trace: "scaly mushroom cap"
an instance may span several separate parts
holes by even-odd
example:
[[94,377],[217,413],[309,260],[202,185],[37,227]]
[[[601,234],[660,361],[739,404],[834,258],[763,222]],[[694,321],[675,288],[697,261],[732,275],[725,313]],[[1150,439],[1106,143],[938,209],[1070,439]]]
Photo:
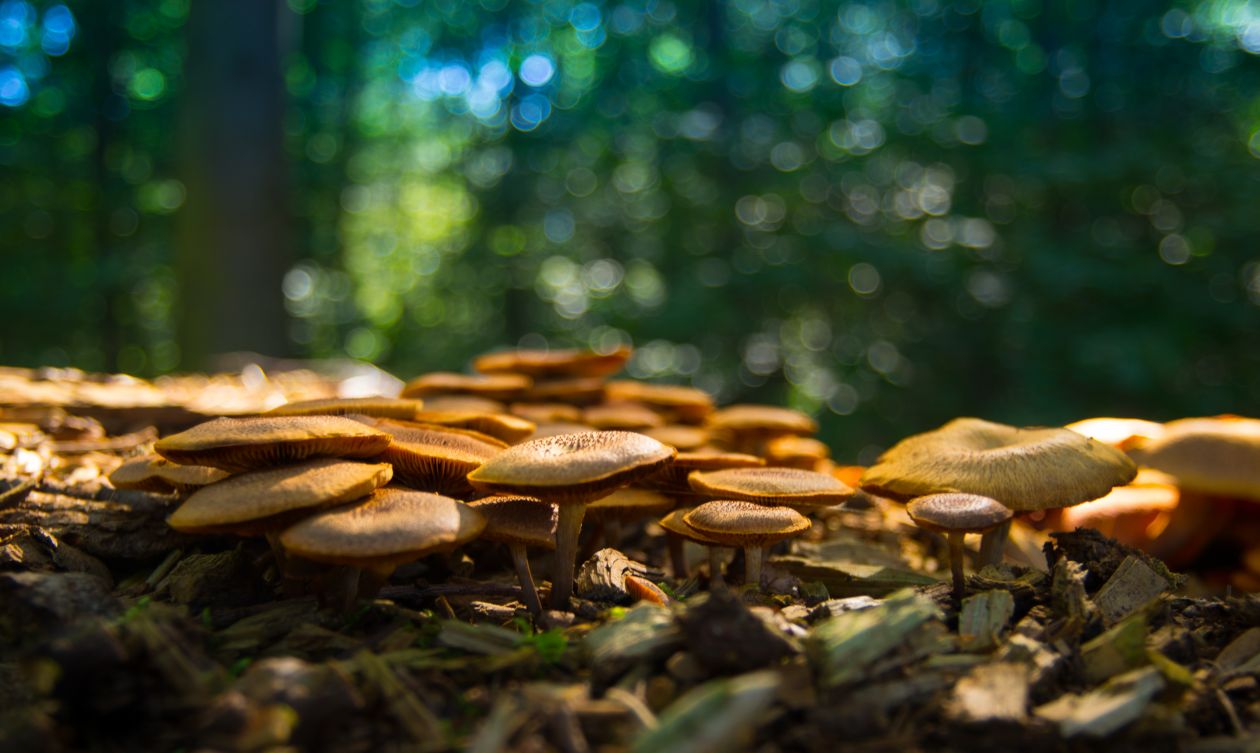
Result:
[[527,441],[504,450],[467,476],[476,490],[492,493],[518,494],[537,497],[556,504],[588,502],[646,475],[673,459],[677,451],[646,436],[631,432],[608,431],[563,434]]
[[281,405],[269,411],[264,415],[273,416],[301,416],[324,415],[347,416],[353,414],[385,418],[410,420],[423,405],[421,400],[380,397],[363,397],[359,398],[330,398],[295,401]]
[[1118,449],[1123,449],[1132,442],[1153,439],[1161,435],[1164,430],[1163,424],[1143,419],[1104,417],[1095,417],[1074,422],[1066,425],[1065,427]]
[[313,561],[368,567],[389,567],[411,561],[427,554],[448,551],[477,537],[486,525],[485,517],[462,502],[440,495],[395,487],[386,487],[377,490],[360,503],[338,507],[315,515],[286,529],[280,536],[280,543],[288,553]]
[[809,529],[811,524],[806,517],[790,507],[768,506],[740,500],[714,500],[698,506],[683,516],[683,521],[698,533],[723,545],[737,547],[760,546],[799,534]]
[[586,509],[586,518],[592,520],[633,519],[661,515],[673,507],[676,501],[661,493],[647,489],[632,487],[623,487],[590,503]]
[[770,440],[765,444],[763,451],[767,465],[793,467],[812,470],[820,460],[830,459],[830,449],[822,442],[811,437],[804,437],[793,435],[784,435]]
[[588,407],[582,412],[582,421],[595,429],[618,429],[636,431],[663,425],[664,421],[656,412],[641,403],[624,402],[609,402]]
[[679,424],[669,424],[662,426],[644,429],[642,433],[666,444],[677,448],[680,452],[697,450],[704,447],[709,443],[710,437],[708,430],[702,427]]
[[619,371],[630,357],[632,350],[629,346],[621,346],[607,354],[577,349],[558,349],[548,350],[518,349],[484,354],[474,359],[473,366],[475,371],[485,374],[509,372],[539,377],[573,376],[602,377]]
[[709,546],[724,546],[716,540],[706,536],[685,523],[684,517],[695,508],[690,507],[685,508],[679,508],[671,511],[658,520],[658,524],[663,529],[697,543]]
[[472,395],[499,400],[512,400],[530,387],[533,381],[530,377],[522,374],[490,374],[470,375],[451,372],[433,372],[416,377],[408,382],[401,392],[402,397],[420,397],[443,394]]
[[134,458],[125,462],[108,475],[109,481],[116,489],[130,489],[165,494],[186,492],[227,478],[229,473],[220,469],[204,466],[175,464],[155,454]]
[[307,416],[220,418],[197,425],[185,431],[161,439],[154,445],[158,454],[176,463],[208,466],[234,472],[282,465],[313,457],[345,457],[362,458],[377,455],[388,446],[391,437],[387,434],[345,417],[318,415]]
[[246,473],[228,478],[197,490],[168,517],[167,523],[176,530],[195,533],[233,532],[248,535],[262,532],[288,521],[290,514],[358,499],[389,482],[393,471],[387,463],[372,464],[341,460],[321,459],[292,466]]
[[435,411],[423,410],[418,412],[413,420],[419,423],[469,430],[492,437],[508,444],[515,444],[532,435],[536,428],[534,423],[518,417],[503,413],[489,413],[469,411]]
[[714,411],[713,398],[706,392],[697,388],[677,385],[656,384],[630,380],[614,380],[606,384],[606,395],[610,401],[630,401],[642,403],[670,414],[685,423],[699,423]]
[[993,497],[1016,513],[1064,507],[1100,497],[1114,487],[1134,479],[1137,466],[1121,451],[1066,428],[1019,428],[972,418],[958,418],[936,430],[906,438],[885,452],[862,476],[861,487],[868,492],[903,500],[946,491],[963,491]]
[[710,415],[705,424],[713,431],[741,433],[745,432],[806,435],[815,433],[818,428],[815,420],[803,413],[791,409],[768,405],[752,404],[738,404],[719,409]]
[[472,491],[467,481],[467,474],[506,448],[506,444],[489,436],[469,431],[436,426],[405,425],[389,421],[380,421],[376,427],[392,436],[391,444],[374,459],[390,463],[394,468],[395,480],[417,489],[458,496],[464,495]]
[[944,533],[956,532],[971,533],[984,533],[1009,520],[1013,514],[1011,510],[995,499],[977,494],[955,492],[926,495],[911,500],[907,506],[907,513],[919,528]]
[[1260,501],[1260,419],[1231,416],[1180,419],[1166,424],[1162,435],[1129,448],[1129,453],[1137,462],[1173,476],[1182,489],[1203,493],[1256,501]]
[[693,471],[689,476],[689,483],[695,491],[713,497],[746,500],[764,505],[825,506],[840,504],[854,494],[853,489],[831,475],[799,469],[777,467],[773,468],[732,468],[714,471]]
[[711,471],[738,468],[756,468],[765,466],[765,460],[754,455],[716,450],[703,450],[688,452],[679,452],[674,461],[654,474],[644,479],[642,483],[646,486],[668,492],[692,493],[693,489],[689,482],[689,476],[692,471]]
[[483,539],[509,544],[518,543],[529,547],[554,550],[556,546],[555,536],[558,514],[556,506],[542,502],[536,498],[513,495],[497,495],[469,502],[469,506],[483,515],[486,520],[486,526],[481,535]]

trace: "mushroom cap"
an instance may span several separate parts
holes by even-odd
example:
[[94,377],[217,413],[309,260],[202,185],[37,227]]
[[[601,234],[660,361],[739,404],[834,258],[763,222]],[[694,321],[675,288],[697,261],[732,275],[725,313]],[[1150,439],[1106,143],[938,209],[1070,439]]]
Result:
[[511,400],[529,388],[534,380],[523,374],[485,374],[471,375],[452,372],[432,372],[416,377],[407,383],[401,393],[402,397],[419,397],[442,394],[474,395],[499,400]]
[[642,403],[675,416],[678,420],[689,423],[698,423],[714,411],[714,400],[708,393],[698,388],[678,385],[648,383],[635,380],[613,380],[606,385],[606,396],[611,401],[632,401]]
[[565,403],[531,403],[517,402],[509,405],[509,412],[514,415],[537,424],[563,422],[576,423],[581,421],[582,411],[579,407]]
[[556,546],[555,536],[558,517],[558,510],[556,506],[542,502],[536,498],[516,495],[496,495],[469,502],[469,506],[483,515],[486,520],[486,526],[481,535],[483,539],[510,544],[518,543],[530,547],[554,550]]
[[386,463],[373,464],[331,459],[319,459],[291,466],[245,473],[222,480],[193,492],[168,518],[167,523],[176,530],[195,533],[236,532],[248,535],[262,532],[288,521],[288,514],[359,499],[390,481],[392,468]]
[[172,463],[158,455],[152,454],[130,459],[116,468],[108,476],[110,482],[116,489],[129,489],[166,494],[186,491],[222,480],[230,476],[228,472],[213,467]]
[[710,415],[705,422],[711,430],[738,433],[774,433],[807,435],[815,433],[818,428],[816,421],[809,416],[799,411],[776,406],[756,404],[738,404],[721,408]]
[[586,408],[582,414],[582,421],[593,428],[606,429],[640,430],[663,425],[664,421],[654,410],[640,403],[622,401],[620,402],[608,402]]
[[291,526],[280,535],[280,544],[291,554],[313,561],[369,567],[392,567],[428,554],[450,550],[477,537],[487,524],[484,516],[464,503],[441,495],[390,486],[378,489],[361,502],[324,511]]
[[472,491],[466,478],[467,474],[508,446],[499,440],[476,432],[431,425],[407,425],[381,420],[376,427],[390,434],[392,441],[375,459],[390,463],[394,468],[394,480],[417,489],[452,495],[463,495]]
[[543,422],[538,424],[534,433],[530,439],[542,439],[558,435],[590,432],[592,429],[584,424],[575,422],[559,421],[561,422]]
[[919,528],[945,533],[955,532],[974,533],[983,533],[993,529],[1011,519],[1013,512],[997,500],[983,495],[956,492],[925,495],[912,499],[907,506],[907,513]]
[[316,415],[312,416],[272,416],[241,418],[218,418],[158,440],[154,446],[158,454],[176,463],[209,466],[235,472],[287,464],[312,457],[371,457],[383,451],[390,441],[389,435],[351,419],[338,416]]
[[689,476],[692,471],[712,471],[733,468],[753,468],[765,466],[765,459],[754,455],[710,449],[690,452],[679,452],[674,461],[643,480],[644,485],[656,489],[689,493],[693,490],[689,482]]
[[1020,428],[973,418],[958,418],[933,431],[906,438],[885,452],[861,477],[861,487],[871,493],[902,500],[939,492],[962,491],[993,497],[1016,513],[1064,507],[1101,497],[1113,487],[1134,479],[1137,466],[1122,452],[1067,428]]
[[659,519],[658,523],[662,529],[698,543],[710,546],[724,546],[721,542],[706,536],[685,523],[683,518],[695,508],[689,507],[687,508],[678,508],[671,511]]
[[648,489],[633,487],[623,487],[588,504],[586,515],[588,519],[635,519],[663,514],[676,505],[675,501],[662,493]]
[[414,422],[475,431],[509,444],[517,443],[532,435],[536,428],[535,424],[520,417],[498,412],[491,413],[470,411],[437,411],[423,410],[417,412]]
[[465,395],[438,395],[425,399],[425,411],[492,414],[503,413],[506,409],[504,403],[483,396]]
[[813,469],[818,460],[830,459],[830,448],[818,439],[793,435],[783,435],[770,440],[764,445],[763,452],[768,465],[795,467],[807,469]]
[[294,401],[279,406],[269,411],[264,415],[273,416],[297,416],[326,415],[345,416],[354,414],[386,418],[411,419],[423,405],[421,400],[381,397],[361,397],[357,398],[328,398]]
[[602,377],[561,377],[550,379],[538,379],[531,388],[522,395],[521,400],[531,402],[558,402],[579,405],[592,405],[601,402],[605,396],[605,383]]
[[1118,518],[1126,515],[1171,512],[1179,504],[1180,494],[1173,478],[1155,470],[1144,468],[1139,470],[1137,477],[1129,484],[1115,487],[1102,497],[1075,506],[1063,512],[1062,527],[1066,530],[1072,530],[1077,527],[1096,527],[1097,521]]
[[1176,477],[1178,486],[1187,490],[1260,502],[1260,419],[1230,416],[1178,419],[1164,425],[1164,434],[1129,448],[1129,453],[1137,462]]
[[586,503],[650,473],[673,459],[676,453],[674,449],[641,434],[618,431],[561,434],[527,441],[504,450],[467,476],[477,490],[493,493],[521,494],[556,503]]
[[714,497],[752,501],[765,505],[828,506],[839,504],[853,495],[854,490],[833,476],[813,471],[779,467],[756,468],[746,467],[707,471],[694,471],[688,476],[690,485],[695,491]]
[[490,374],[506,372],[524,374],[537,377],[576,376],[604,376],[620,371],[633,352],[629,346],[620,346],[607,354],[583,349],[517,349],[484,354],[474,359],[473,369],[484,374]]
[[805,516],[790,507],[764,505],[742,500],[714,500],[699,505],[683,516],[684,522],[700,534],[728,546],[744,547],[762,545],[799,534],[809,529],[811,524]]
[[1077,421],[1066,425],[1065,427],[1116,448],[1123,449],[1134,440],[1147,440],[1156,438],[1164,432],[1164,425],[1156,422],[1143,419],[1106,417],[1095,417]]
[[640,432],[665,444],[676,447],[680,452],[697,450],[707,445],[710,439],[709,431],[703,427],[680,424],[669,424],[662,426],[644,429]]

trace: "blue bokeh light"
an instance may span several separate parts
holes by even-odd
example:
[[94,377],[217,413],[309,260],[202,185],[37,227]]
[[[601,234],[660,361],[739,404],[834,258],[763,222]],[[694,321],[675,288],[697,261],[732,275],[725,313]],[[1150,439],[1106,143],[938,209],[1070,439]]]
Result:
[[513,127],[520,131],[526,132],[534,130],[551,115],[551,104],[547,97],[540,94],[534,93],[525,97],[512,109],[511,120]]
[[580,32],[591,32],[598,28],[602,20],[602,15],[600,9],[592,3],[584,2],[574,6],[570,13],[569,20],[574,29]]
[[20,71],[10,65],[0,69],[0,105],[11,107],[18,107],[26,103],[30,97],[30,90],[25,78]]
[[541,53],[536,53],[525,58],[520,65],[519,74],[522,81],[531,87],[540,87],[548,83],[553,77],[555,73],[555,66],[552,60],[548,55]]

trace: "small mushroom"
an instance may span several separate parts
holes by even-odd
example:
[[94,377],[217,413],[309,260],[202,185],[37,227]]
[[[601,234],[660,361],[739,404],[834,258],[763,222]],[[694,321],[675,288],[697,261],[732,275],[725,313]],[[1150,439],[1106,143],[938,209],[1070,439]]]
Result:
[[647,405],[662,414],[684,424],[699,424],[714,411],[713,398],[706,392],[697,388],[679,385],[647,383],[634,380],[613,380],[606,385],[606,396],[611,401],[633,401]]
[[676,578],[685,579],[690,575],[684,547],[684,540],[689,540],[705,546],[708,551],[710,570],[710,577],[715,583],[722,581],[720,554],[719,550],[724,545],[716,540],[706,536],[685,523],[684,518],[693,508],[680,508],[670,511],[657,522],[667,535],[673,573]]
[[388,433],[392,439],[390,445],[374,459],[393,465],[396,481],[416,489],[459,497],[471,495],[472,489],[467,480],[467,474],[508,446],[504,442],[476,432],[435,426],[410,425],[384,420],[374,424],[377,428]]
[[515,399],[532,385],[533,380],[528,376],[521,374],[486,374],[470,375],[451,372],[431,372],[412,379],[406,384],[401,393],[403,398],[420,398],[438,395],[470,395],[503,401]]
[[615,429],[637,431],[663,425],[664,421],[655,411],[640,403],[625,401],[611,401],[588,407],[582,412],[582,421],[594,429]]
[[269,411],[268,416],[358,415],[409,420],[424,404],[419,400],[381,397],[361,397],[359,398],[325,398],[290,402],[279,406]]
[[804,413],[790,409],[775,406],[755,404],[738,404],[719,409],[707,417],[705,423],[716,443],[734,451],[760,454],[766,441],[784,435],[808,436],[817,432],[818,428],[816,421]]
[[814,438],[791,435],[784,435],[767,441],[762,448],[767,466],[796,468],[804,470],[817,470],[820,463],[830,459],[830,449],[822,442]]
[[539,378],[572,377],[603,377],[621,370],[633,351],[629,346],[620,346],[607,353],[576,349],[522,349],[501,351],[481,355],[473,360],[473,370],[483,374],[512,373],[523,374]]
[[[585,519],[597,524],[602,530],[604,545],[615,548],[620,545],[621,531],[621,524],[663,514],[675,506],[675,500],[659,492],[644,488],[632,487],[623,487],[590,503],[586,508]],[[595,542],[593,538],[590,546],[594,546]],[[593,547],[588,553],[593,552]]]
[[536,617],[542,613],[542,606],[530,568],[526,547],[532,547],[552,550],[556,548],[555,534],[558,516],[556,507],[531,497],[500,495],[488,497],[467,503],[486,518],[487,524],[481,535],[483,539],[504,543],[509,548],[522,590],[522,597],[530,612]]
[[223,480],[229,476],[228,472],[211,467],[173,463],[155,454],[129,459],[111,472],[108,477],[111,484],[118,489],[131,489],[162,494],[186,494],[198,488]]
[[767,506],[740,500],[714,500],[698,506],[683,516],[684,522],[700,534],[726,545],[743,548],[745,556],[745,583],[760,588],[764,547],[786,538],[800,534],[810,528],[810,521],[791,507]]
[[475,489],[489,493],[514,494],[535,497],[559,506],[551,602],[553,608],[566,609],[571,591],[580,530],[586,504],[652,472],[673,459],[675,450],[645,436],[630,432],[609,431],[565,434],[527,441],[504,450],[467,476]]
[[536,428],[534,422],[502,412],[449,411],[423,410],[418,412],[413,420],[420,423],[474,431],[490,436],[508,444],[515,444],[531,436]]
[[954,599],[961,602],[965,589],[964,570],[964,535],[968,533],[984,534],[1009,521],[1013,515],[1012,511],[993,498],[976,494],[960,493],[940,493],[913,498],[907,505],[907,514],[918,527],[946,535],[949,545]]
[[713,471],[693,471],[689,476],[689,483],[696,492],[717,498],[746,500],[764,505],[785,505],[800,509],[818,508],[840,504],[853,495],[855,491],[832,475],[813,471],[779,467],[775,468],[731,468]]
[[245,471],[287,464],[314,457],[366,458],[379,454],[389,445],[390,435],[348,418],[337,416],[316,415],[312,416],[277,416],[215,419],[158,440],[154,446],[158,454],[176,463],[208,466],[232,472]]

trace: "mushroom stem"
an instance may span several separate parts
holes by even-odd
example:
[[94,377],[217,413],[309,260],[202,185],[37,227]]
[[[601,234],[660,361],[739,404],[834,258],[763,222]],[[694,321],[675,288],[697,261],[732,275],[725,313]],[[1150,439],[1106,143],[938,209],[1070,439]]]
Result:
[[571,593],[582,522],[586,505],[581,503],[558,504],[558,516],[556,532],[557,547],[553,558],[552,588],[549,602],[552,608],[567,611],[568,603]]
[[720,547],[716,546],[708,546],[708,557],[710,576],[710,583],[711,587],[716,586],[720,587],[725,585],[722,570],[722,561]]
[[684,580],[688,577],[689,571],[685,548],[685,541],[682,536],[670,531],[666,531],[667,544],[671,566],[674,577],[680,580]]
[[525,544],[518,542],[513,542],[508,545],[517,573],[522,593],[522,600],[526,605],[530,613],[536,617],[542,613],[543,609],[530,568]]
[[763,547],[759,545],[752,545],[744,548],[745,558],[745,585],[754,585],[757,589],[761,588],[762,563],[763,559]]
[[392,565],[384,566],[364,567],[359,577],[357,599],[374,598],[387,583],[396,568]]
[[1001,563],[1011,527],[1011,518],[1003,523],[982,535],[981,545],[978,562],[978,567],[983,567],[987,565],[996,565]]
[[953,583],[953,594],[955,601],[961,603],[965,590],[964,561],[964,532],[955,531],[947,534],[950,556],[950,561]]

